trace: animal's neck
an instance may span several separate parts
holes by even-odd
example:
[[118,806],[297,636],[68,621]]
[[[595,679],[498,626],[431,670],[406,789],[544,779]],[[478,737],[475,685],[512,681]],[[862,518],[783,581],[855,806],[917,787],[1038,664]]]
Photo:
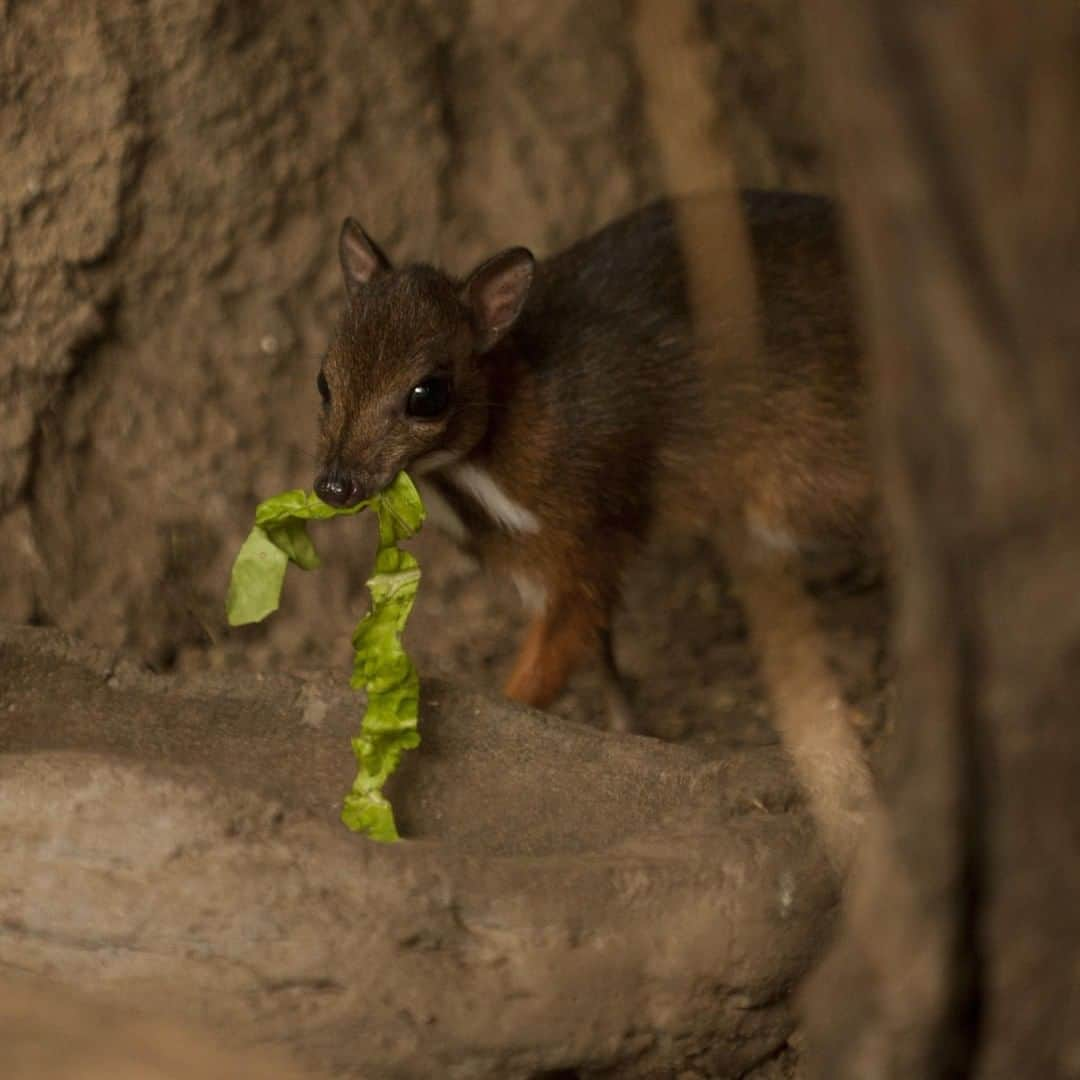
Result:
[[497,346],[484,359],[489,372],[486,388],[486,425],[483,435],[460,461],[494,473],[504,482],[511,482],[517,457],[529,452],[528,440],[521,437],[529,428],[530,419],[540,419],[535,414],[538,407],[534,373],[530,369],[526,358],[515,339],[511,338]]
[[535,513],[515,497],[512,487],[486,464],[478,464],[468,461],[449,466],[445,472],[446,479],[456,488],[468,496],[482,511],[492,525],[503,532],[530,534],[540,531],[540,522]]
[[535,409],[533,379],[520,351],[509,342],[499,346],[486,358],[491,374],[488,384],[488,423],[484,434],[475,446],[460,458],[440,463],[434,471],[440,483],[465,498],[487,526],[506,533],[529,534],[540,531],[540,521],[535,511],[521,495],[519,480],[531,454],[537,449],[528,442],[532,426],[530,415]]

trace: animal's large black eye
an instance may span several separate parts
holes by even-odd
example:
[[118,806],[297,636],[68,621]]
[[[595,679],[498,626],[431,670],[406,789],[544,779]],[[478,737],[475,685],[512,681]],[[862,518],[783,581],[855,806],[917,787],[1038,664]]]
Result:
[[316,382],[318,391],[324,403],[328,405],[330,398],[330,392],[328,384],[324,374],[321,370],[317,376]]
[[406,403],[406,413],[410,416],[422,419],[436,419],[445,413],[450,403],[450,380],[444,376],[431,376],[414,386],[409,392]]

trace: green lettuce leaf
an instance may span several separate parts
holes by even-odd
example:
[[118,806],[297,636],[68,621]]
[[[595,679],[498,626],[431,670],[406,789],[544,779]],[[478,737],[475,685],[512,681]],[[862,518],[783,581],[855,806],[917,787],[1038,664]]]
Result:
[[414,557],[396,545],[416,534],[424,521],[424,510],[417,490],[403,471],[383,493],[353,507],[338,510],[303,490],[290,491],[261,503],[256,510],[255,524],[234,561],[226,602],[229,625],[241,625],[261,620],[277,609],[289,561],[307,570],[318,568],[319,560],[305,522],[355,514],[372,505],[378,515],[379,537],[374,573],[367,583],[372,601],[370,610],[357,626],[351,641],[355,650],[351,687],[367,692],[367,707],[360,732],[352,741],[359,773],[343,805],[342,820],[349,828],[385,842],[399,839],[392,810],[381,789],[405,750],[418,746],[419,678],[400,641],[419,586],[420,570]]

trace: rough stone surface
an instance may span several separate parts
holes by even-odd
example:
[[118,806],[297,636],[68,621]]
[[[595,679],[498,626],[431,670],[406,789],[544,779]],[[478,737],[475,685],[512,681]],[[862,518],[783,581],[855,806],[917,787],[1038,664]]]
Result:
[[410,841],[381,846],[347,834],[335,817],[351,771],[345,739],[356,723],[355,698],[294,678],[162,677],[48,631],[9,627],[0,632],[0,887],[0,965],[98,993],[104,1002],[204,1023],[236,1042],[286,1046],[301,1064],[346,1077],[536,1077],[560,1069],[622,1077],[736,1076],[765,1061],[777,1076],[792,1025],[787,993],[823,945],[835,891],[795,788],[773,749],[761,746],[718,761],[652,739],[613,736],[436,684],[427,686],[423,743],[391,792]]
[[0,1044],[3,1048],[3,1076],[8,1080],[197,1080],[315,1080],[316,1074],[289,1065],[284,1054],[250,1049],[230,1050],[198,1029],[143,1016],[117,1006],[106,1006],[89,995],[74,993],[47,980],[6,975],[0,985]]

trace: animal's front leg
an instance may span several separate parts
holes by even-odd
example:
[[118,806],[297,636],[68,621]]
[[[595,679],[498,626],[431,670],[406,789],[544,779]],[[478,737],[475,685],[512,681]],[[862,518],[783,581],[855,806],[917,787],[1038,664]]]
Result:
[[603,682],[608,715],[608,731],[628,734],[638,729],[635,712],[628,693],[625,681],[618,669],[615,657],[611,630],[609,625],[600,631],[600,644]]
[[527,633],[511,675],[506,685],[506,695],[512,699],[537,708],[544,708],[554,700],[565,686],[570,675],[585,659],[597,655],[600,644],[600,620],[594,606],[586,598],[576,595],[566,595],[549,602],[545,611],[536,618]]

